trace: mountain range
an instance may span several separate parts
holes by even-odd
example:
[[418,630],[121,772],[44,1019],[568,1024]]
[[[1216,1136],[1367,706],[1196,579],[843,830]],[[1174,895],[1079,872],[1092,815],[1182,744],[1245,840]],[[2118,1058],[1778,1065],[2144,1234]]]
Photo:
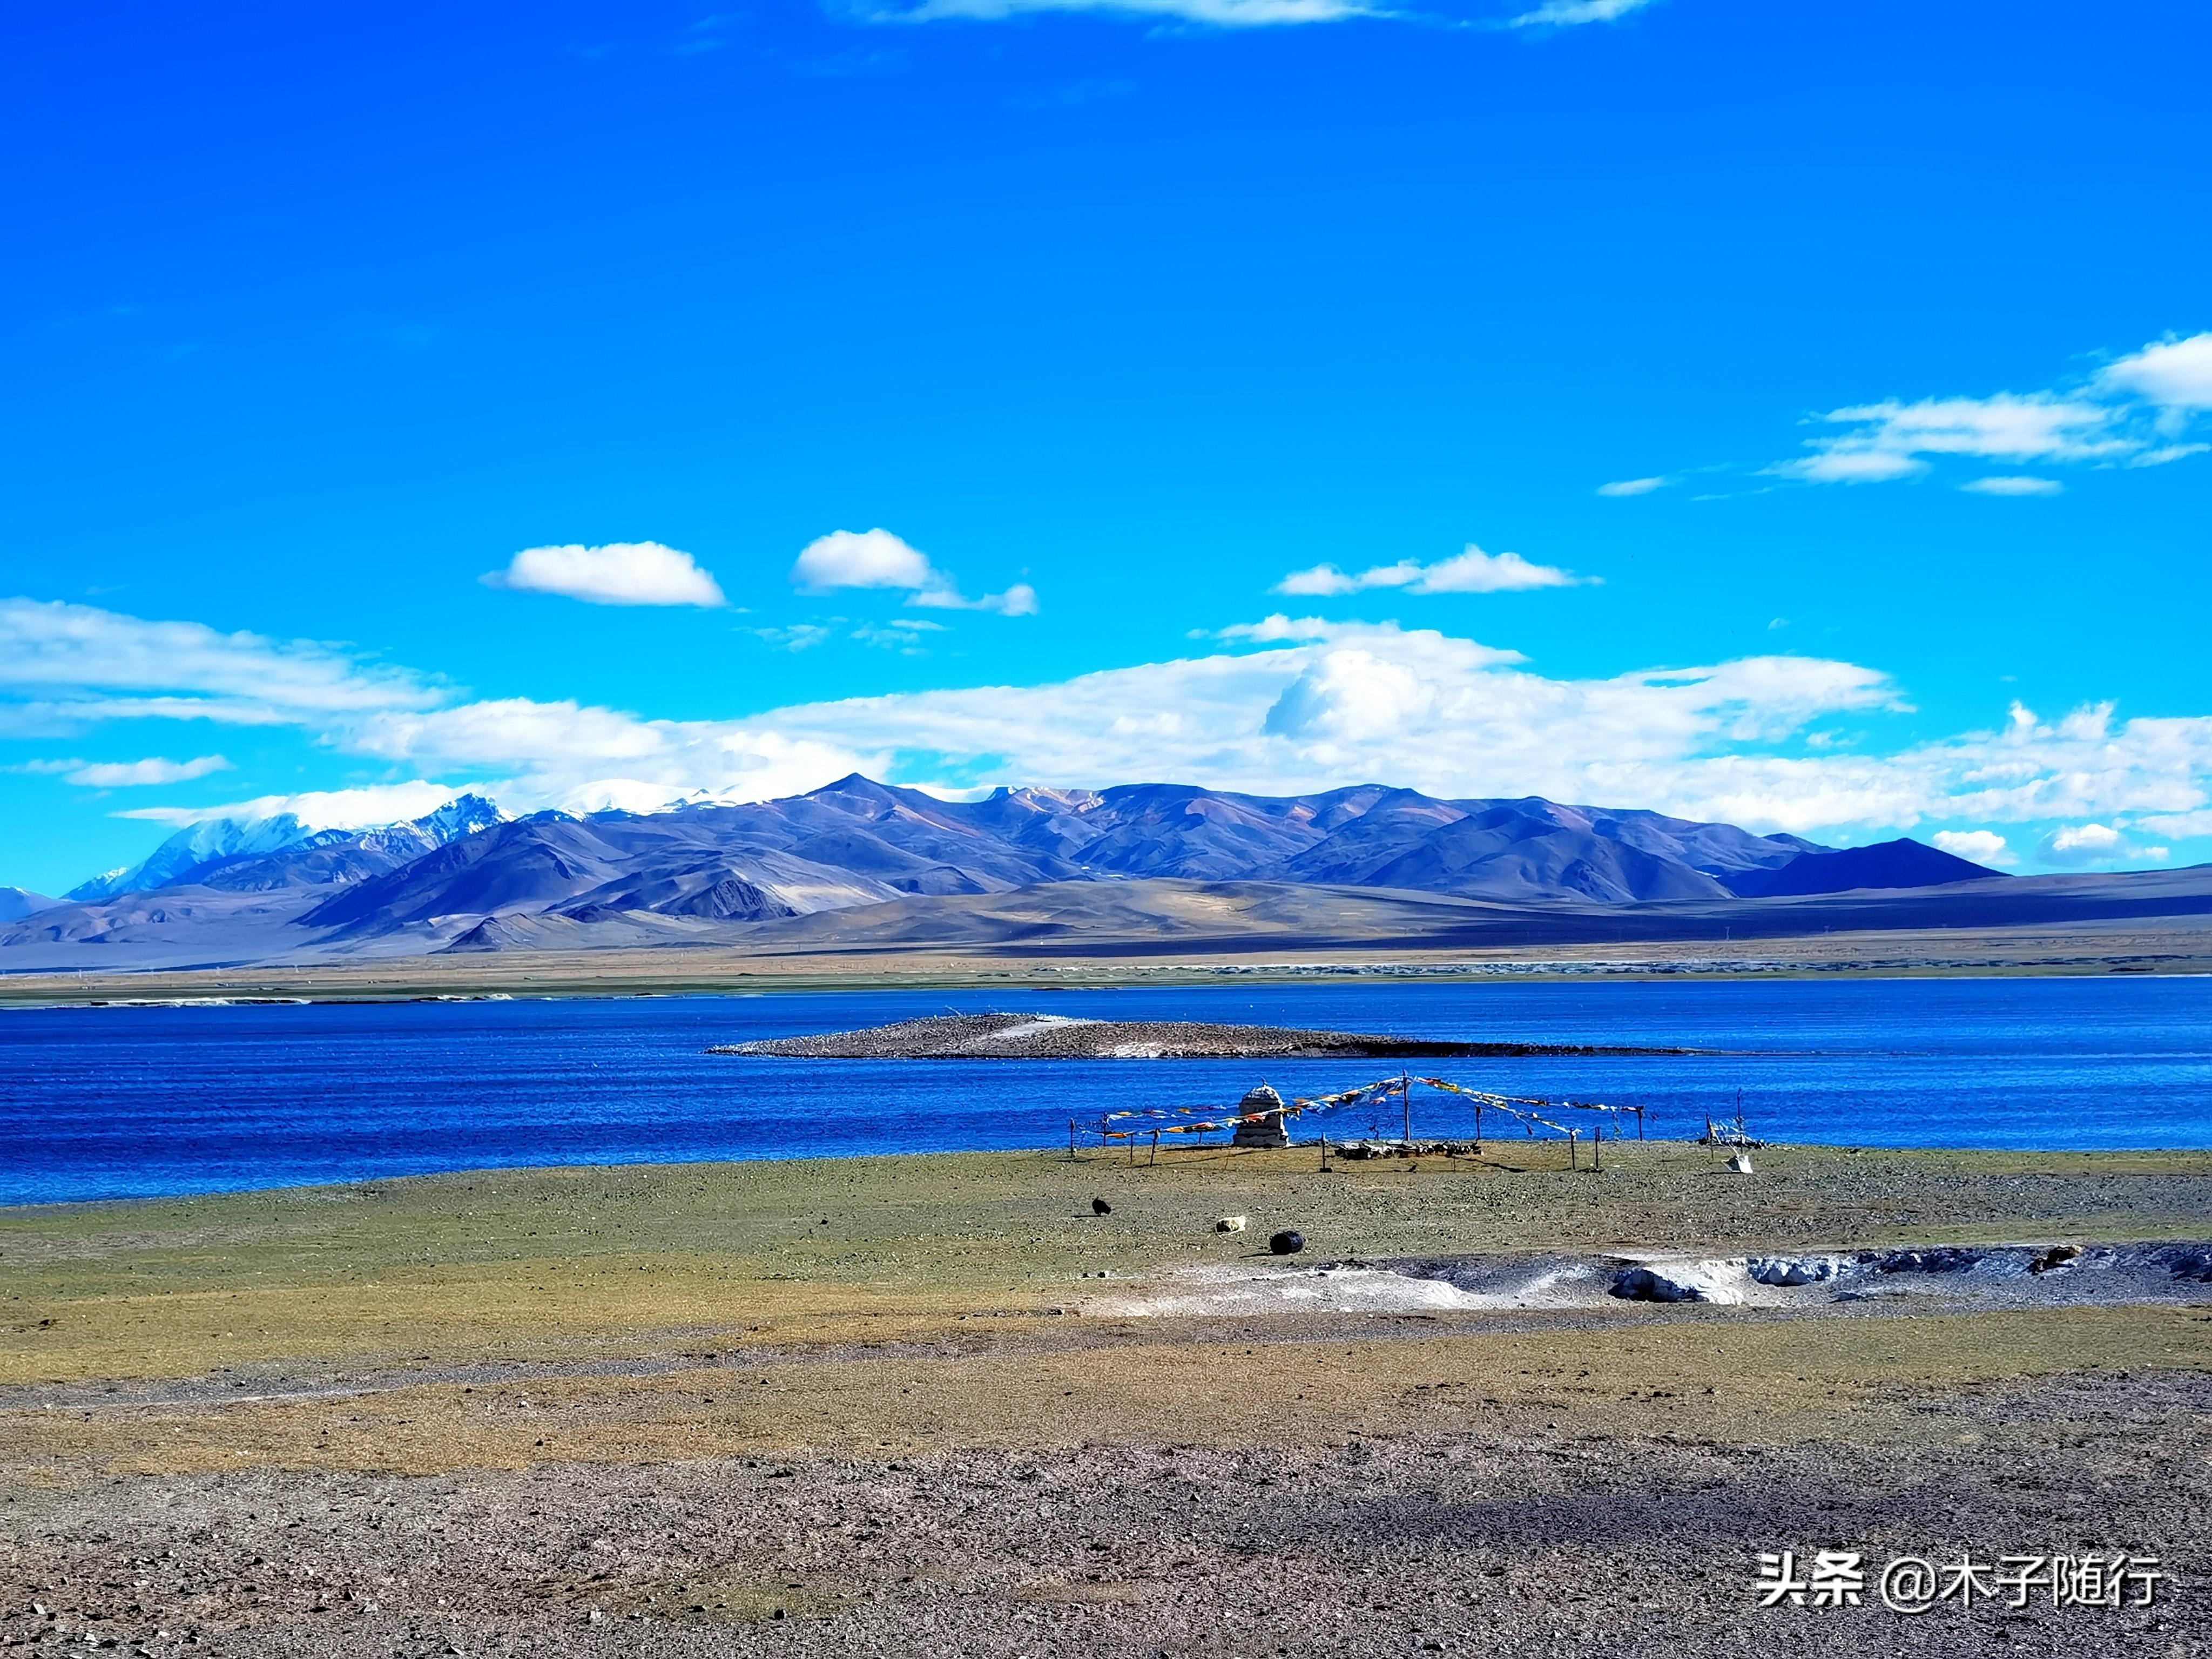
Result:
[[1722,903],[2008,879],[1911,839],[1845,849],[1640,811],[1561,805],[1540,799],[1449,800],[1374,785],[1279,799],[1159,784],[1080,790],[1003,789],[977,801],[950,801],[854,775],[805,795],[755,804],[683,803],[658,812],[539,813],[510,819],[482,796],[462,796],[422,818],[365,830],[316,829],[291,816],[203,823],[178,832],[139,866],[94,878],[57,902],[27,894],[0,906],[0,968],[188,965],[516,948],[727,943],[763,937],[799,919],[921,900],[1009,894],[1046,886],[1165,882],[1424,895],[1544,909]]

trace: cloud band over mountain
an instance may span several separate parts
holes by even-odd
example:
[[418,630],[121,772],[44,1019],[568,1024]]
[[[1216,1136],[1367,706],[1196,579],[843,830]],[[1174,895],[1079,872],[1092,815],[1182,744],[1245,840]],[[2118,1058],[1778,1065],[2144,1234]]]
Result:
[[[1880,671],[1844,661],[1775,654],[1576,680],[1545,677],[1512,653],[1443,633],[1383,623],[1253,624],[1231,647],[1047,683],[924,690],[787,706],[720,720],[657,718],[565,699],[472,698],[438,679],[312,642],[285,642],[73,605],[0,603],[0,726],[18,734],[74,732],[125,718],[289,726],[367,765],[365,821],[465,784],[489,788],[510,809],[651,807],[689,793],[749,800],[794,794],[852,771],[951,788],[1151,777],[1267,793],[1379,781],[1457,797],[1526,795],[1620,803],[1801,833],[2117,820],[2149,836],[2187,834],[2212,802],[2212,717],[2115,720],[2106,706],[2048,723],[2017,705],[2002,728],[1877,751],[1808,742],[1842,726],[1875,732],[1906,693]],[[173,823],[234,809],[155,805],[131,815]],[[348,792],[320,792],[326,811]]]

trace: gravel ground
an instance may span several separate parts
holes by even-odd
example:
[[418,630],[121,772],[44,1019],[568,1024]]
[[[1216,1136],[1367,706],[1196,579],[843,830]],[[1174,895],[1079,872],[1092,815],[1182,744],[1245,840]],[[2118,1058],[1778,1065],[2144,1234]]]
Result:
[[[2212,1650],[2212,1376],[2156,1371],[2083,1376],[1902,1401],[1887,1443],[1742,1443],[1723,1425],[1676,1417],[1671,1433],[1555,1413],[1495,1431],[1374,1433],[1301,1448],[1194,1447],[1146,1440],[1141,1401],[1131,1401],[1132,1438],[1040,1453],[972,1449],[904,1461],[749,1459],[397,1479],[310,1472],[97,1480],[52,1491],[9,1483],[0,1565],[0,1644],[238,1655],[1083,1655],[1766,1654],[1794,1642],[1820,1654],[2201,1654]],[[2110,1551],[2160,1557],[2166,1578],[2148,1609],[1976,1607],[1904,1618],[1878,1606],[1759,1608],[1754,1591],[1761,1550],[1826,1548],[1948,1560]]]

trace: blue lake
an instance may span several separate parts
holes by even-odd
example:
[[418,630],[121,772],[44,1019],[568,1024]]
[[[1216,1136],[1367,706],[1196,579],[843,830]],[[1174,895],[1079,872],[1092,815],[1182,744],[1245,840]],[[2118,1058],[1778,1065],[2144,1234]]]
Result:
[[[1395,1069],[1376,1061],[822,1062],[708,1056],[708,1044],[866,1025],[933,1012],[1013,1007],[1075,1016],[1286,1024],[1480,1040],[1714,1048],[1723,1055],[1424,1061],[1431,1073],[1506,1093],[1644,1104],[1650,1134],[1691,1137],[1741,1107],[1750,1132],[1765,1139],[1872,1146],[1944,1145],[2048,1149],[2212,1146],[2212,978],[1403,983],[1364,981],[1093,992],[877,993],[397,1004],[56,1009],[0,1011],[0,1203],[246,1188],[488,1166],[766,1158],[1064,1146],[1068,1120],[1134,1105],[1227,1105],[1263,1076],[1288,1093],[1329,1092]],[[1415,1092],[1417,1134],[1465,1134],[1472,1117],[1447,1096]],[[1365,1133],[1367,1120],[1340,1112],[1328,1120],[1333,1136]]]

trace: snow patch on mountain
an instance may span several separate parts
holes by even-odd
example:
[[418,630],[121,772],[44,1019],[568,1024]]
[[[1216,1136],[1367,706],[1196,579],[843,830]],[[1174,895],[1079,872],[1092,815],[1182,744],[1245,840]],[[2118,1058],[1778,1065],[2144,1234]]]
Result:
[[466,793],[418,818],[367,830],[315,824],[290,811],[253,819],[218,818],[191,824],[173,835],[139,865],[105,873],[70,890],[68,901],[98,904],[125,895],[185,884],[212,866],[269,855],[298,848],[331,846],[354,841],[378,851],[408,856],[426,853],[507,819],[494,801]]

